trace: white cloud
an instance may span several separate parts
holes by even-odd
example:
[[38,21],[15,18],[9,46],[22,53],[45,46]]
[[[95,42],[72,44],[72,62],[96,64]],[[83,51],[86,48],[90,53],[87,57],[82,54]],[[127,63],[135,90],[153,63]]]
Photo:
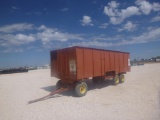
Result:
[[89,16],[85,16],[84,14],[82,21],[81,19],[81,24],[84,26],[93,26],[91,17]]
[[125,8],[127,9],[122,9],[120,15],[123,19],[125,19],[131,16],[135,15],[139,15],[139,9],[138,8],[134,6],[130,6],[130,7]]
[[47,9],[42,10],[44,11],[31,11],[24,13],[27,15],[32,15],[41,16],[43,14],[49,14],[49,11],[48,13]]
[[155,16],[157,17],[152,18],[151,22],[156,22],[160,21],[160,16]]
[[140,10],[145,14],[147,15],[150,14],[150,13],[152,9],[152,4],[151,4],[147,1],[140,1],[136,3],[138,4],[136,5],[139,5]]
[[119,29],[120,32],[124,30],[131,31],[135,30],[136,26],[136,24],[134,24],[130,21],[129,21],[122,27],[124,28]]
[[160,4],[158,3],[153,3],[152,7],[154,11],[160,11]]
[[107,28],[108,24],[109,23],[106,23],[102,24],[98,27],[103,29]]
[[160,34],[160,28],[155,28],[147,32],[145,32],[138,36],[134,36],[127,39],[129,40],[125,40],[125,39],[118,43],[117,44],[117,45],[121,45],[134,44],[145,43],[159,40]]
[[1,34],[0,37],[0,46],[6,46],[4,47],[11,46],[17,46],[27,44],[31,42],[34,42],[36,39],[34,35],[30,34],[31,35],[17,34],[16,35],[10,34]]
[[117,9],[119,5],[120,4],[115,1],[112,1],[108,3],[108,6],[105,6],[104,9],[104,13],[107,15],[113,17],[118,15],[116,14],[120,14],[119,13]]
[[143,43],[144,42],[148,42],[156,40],[155,39],[160,37],[160,28],[154,28],[156,29],[152,29],[151,31],[146,32],[141,35],[137,37],[135,37],[134,36],[133,41],[138,42],[138,41]]
[[10,7],[15,10],[21,9],[15,6]]
[[135,2],[135,6],[130,6],[125,9],[119,9],[119,5],[121,4],[115,1],[112,1],[108,3],[108,5],[104,7],[104,12],[109,18],[111,23],[117,25],[115,24],[119,24],[121,23],[126,19],[133,16],[138,15],[144,14],[146,15],[150,14],[151,11],[160,11],[160,5],[159,3],[155,3],[151,4],[150,2],[143,0],[138,0]]
[[64,12],[69,10],[69,8],[64,8],[60,10],[60,11]]
[[[94,39],[94,41],[90,41],[74,43],[71,45],[87,46],[100,47],[104,47],[119,46],[123,45],[136,44],[151,42],[159,40],[160,36],[160,28],[155,28],[153,29],[148,31],[141,34],[142,35],[136,36],[130,36],[126,38],[126,36],[117,36],[117,37],[118,38],[114,39],[116,37],[111,38],[102,38]],[[117,42],[113,42],[112,40],[117,40]],[[100,41],[103,40],[105,41]],[[110,39],[110,42],[109,40]]]
[[[0,33],[0,46],[3,48],[13,47],[17,48],[32,43],[36,41],[39,41],[44,48],[48,48],[54,46],[59,47],[69,45],[91,46],[100,46],[98,47],[105,46],[114,46],[118,45],[137,44],[142,43],[156,41],[154,40],[159,40],[160,36],[160,28],[152,28],[147,30],[147,32],[140,33],[140,35],[138,36],[116,36],[110,37],[104,34],[98,35],[90,35],[74,34],[58,30],[58,29],[53,28],[49,28],[44,25],[40,25],[42,26],[36,27],[38,28],[33,30],[35,30],[33,34],[26,34],[19,32],[18,34],[16,33],[3,33],[5,32]],[[135,29],[136,26],[137,25],[129,21],[123,26],[122,30],[124,30],[131,31]],[[27,48],[22,50],[21,49],[17,49],[17,52],[23,52],[24,50],[28,50]],[[103,24],[107,26],[107,23]],[[16,49],[13,50],[16,52]],[[26,31],[29,32],[31,31]],[[9,53],[9,48],[8,51]]]
[[52,41],[61,41],[61,42],[69,40],[80,40],[84,39],[79,35],[77,34],[73,34],[62,32],[61,32],[56,29],[47,28],[47,27],[43,25],[39,27],[39,30],[43,30],[38,33],[37,34],[37,39],[41,40],[43,44],[46,44]]
[[33,29],[33,24],[22,23],[18,23],[18,24],[7,25],[2,27],[0,27],[0,32],[5,33],[11,33],[19,31],[29,30]]
[[38,27],[38,30],[46,30],[48,28],[44,25],[40,25],[42,26]]
[[94,47],[108,47],[113,46],[113,43],[109,42],[111,43],[106,42],[92,41],[87,41],[89,42],[84,42],[72,43],[72,46],[78,46],[91,47],[89,46]]
[[94,41],[104,41],[102,42],[107,41],[112,41],[113,42],[114,41],[123,39],[123,36],[119,35],[117,35],[113,37],[108,37],[108,35],[102,34],[100,35],[92,35],[92,37],[90,39]]
[[138,5],[141,10],[144,14],[148,14],[152,11],[150,10],[156,11],[160,11],[160,4],[155,2],[153,4],[148,1],[144,0],[138,0],[134,3],[137,5]]
[[[21,27],[24,30],[20,30],[23,31],[23,32],[29,29],[31,29],[32,31],[32,26],[28,26],[28,28],[23,28],[25,25],[24,26],[20,24],[20,25],[20,27],[16,28],[15,26],[19,25],[19,24],[14,25],[16,24],[10,26],[8,25],[3,28],[5,29],[0,29],[2,33],[0,33],[0,46],[6,47],[11,46],[9,47],[13,46],[16,47],[16,46],[20,46],[35,42],[36,41],[41,41],[43,46],[45,47],[47,46],[54,45],[51,43],[56,42],[63,42],[71,40],[83,40],[83,39],[82,35],[76,34],[71,34],[66,32],[62,32],[57,29],[51,28],[49,28],[44,25],[42,25],[36,29],[33,29],[35,30],[34,32],[36,33],[32,34],[23,34],[19,32],[20,33],[16,34]],[[14,29],[17,32],[15,33],[13,33],[13,32]],[[11,32],[12,32],[12,33],[8,33]]]
[[24,49],[20,48],[8,48],[2,51],[4,53],[9,53],[14,52],[19,53],[20,52],[24,52]]
[[126,7],[128,8],[119,10],[118,7],[120,4],[114,1],[112,1],[108,3],[108,5],[104,7],[104,12],[108,17],[109,15],[110,21],[112,24],[118,24],[122,23],[125,19],[134,15],[139,15],[139,8],[138,8],[134,6]]

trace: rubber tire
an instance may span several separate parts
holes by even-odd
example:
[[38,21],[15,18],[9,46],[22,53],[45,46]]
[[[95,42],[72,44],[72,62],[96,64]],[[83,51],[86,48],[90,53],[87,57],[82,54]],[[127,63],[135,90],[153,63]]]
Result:
[[113,79],[114,85],[118,85],[120,81],[119,78],[119,76],[117,74]]
[[124,83],[125,79],[125,77],[122,73],[119,77],[119,79],[120,83]]
[[58,82],[57,80],[56,87],[57,89],[61,87],[63,83],[62,82],[60,79]]
[[[84,82],[78,82],[75,87],[75,90],[76,96],[80,97],[85,96],[88,90],[88,87],[86,83]],[[81,92],[82,86],[84,89],[83,93]]]

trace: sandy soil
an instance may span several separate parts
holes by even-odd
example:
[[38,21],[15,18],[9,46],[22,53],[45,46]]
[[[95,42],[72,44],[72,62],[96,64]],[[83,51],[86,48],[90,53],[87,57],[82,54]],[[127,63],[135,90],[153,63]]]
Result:
[[150,64],[142,66],[136,66],[132,67],[132,71],[125,75],[126,81],[122,84],[115,86],[106,81],[102,83],[92,84],[91,80],[86,81],[88,85],[89,89],[86,96],[82,97],[75,97],[74,91],[70,91],[62,94],[56,95],[49,99],[31,104],[27,104],[28,101],[44,96],[50,93],[55,87],[57,80],[56,78],[51,78],[49,69],[44,70],[40,70],[30,71],[27,73],[20,73],[4,75],[0,75],[0,120],[63,120],[160,120],[160,64]]

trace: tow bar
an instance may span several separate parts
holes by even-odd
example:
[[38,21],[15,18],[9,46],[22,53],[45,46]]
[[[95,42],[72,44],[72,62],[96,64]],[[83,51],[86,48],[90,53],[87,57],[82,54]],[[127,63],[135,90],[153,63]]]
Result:
[[74,87],[72,86],[68,87],[62,87],[58,88],[55,90],[54,90],[48,95],[34,100],[29,101],[28,104],[31,104],[39,101],[43,101],[43,100],[51,98],[53,95],[61,93],[72,89]]

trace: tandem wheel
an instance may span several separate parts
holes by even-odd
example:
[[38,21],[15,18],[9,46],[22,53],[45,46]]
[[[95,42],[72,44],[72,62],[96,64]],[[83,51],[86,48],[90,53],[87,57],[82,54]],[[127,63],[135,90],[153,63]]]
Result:
[[86,83],[84,82],[78,82],[75,87],[75,92],[78,97],[80,97],[85,96],[88,90],[88,87]]
[[119,76],[117,74],[113,79],[113,81],[114,85],[118,85],[120,81],[119,78]]
[[125,77],[122,73],[119,77],[120,84],[121,82],[122,84],[125,80]]

